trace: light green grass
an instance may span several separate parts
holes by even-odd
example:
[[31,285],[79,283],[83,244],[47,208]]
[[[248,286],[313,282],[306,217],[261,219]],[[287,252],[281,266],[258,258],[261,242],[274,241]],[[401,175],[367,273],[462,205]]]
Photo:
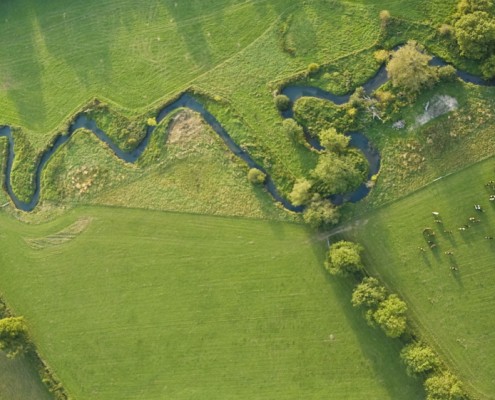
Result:
[[[361,227],[345,235],[365,245],[365,261],[370,274],[380,276],[389,287],[398,292],[407,302],[419,330],[437,349],[473,392],[482,393],[482,398],[493,399],[495,391],[493,372],[495,365],[495,321],[491,316],[494,309],[493,288],[495,284],[494,263],[495,244],[493,240],[486,240],[485,236],[495,236],[495,206],[488,200],[489,194],[483,184],[495,178],[495,162],[493,158],[445,178],[405,198],[364,217]],[[421,231],[426,227],[432,227],[436,233],[437,249],[430,251]],[[432,211],[440,212],[444,225],[438,225],[433,220]],[[474,209],[474,204],[481,204],[487,212],[477,213]],[[457,230],[465,224],[473,225],[464,233]],[[481,219],[480,223],[468,222],[470,216]],[[449,268],[454,263],[460,268],[457,274]],[[454,257],[443,254],[447,251],[453,251]],[[419,246],[428,250],[424,253],[418,251]],[[442,230],[453,230],[452,236]]]
[[[306,228],[295,224],[109,208],[81,208],[49,223],[35,226],[23,224],[1,213],[4,247],[0,257],[0,288],[16,314],[25,316],[31,334],[43,357],[55,371],[69,392],[78,400],[227,398],[244,399],[328,399],[417,399],[422,397],[421,384],[407,377],[398,357],[399,343],[388,339],[380,332],[367,327],[359,312],[349,307],[350,288],[343,282],[330,280],[322,267],[325,247],[315,243]],[[70,241],[40,249],[31,248],[24,239],[55,235],[81,217],[92,217],[92,222],[84,231]]]
[[30,359],[24,357],[20,357],[14,360],[10,360],[2,353],[0,353],[0,400],[49,400],[53,398],[42,383],[40,378],[33,366],[33,364]]

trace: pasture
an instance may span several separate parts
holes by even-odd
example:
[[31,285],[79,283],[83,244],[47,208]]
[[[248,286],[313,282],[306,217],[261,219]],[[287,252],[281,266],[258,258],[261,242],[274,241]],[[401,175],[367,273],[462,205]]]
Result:
[[34,368],[33,364],[29,358],[23,357],[13,360],[7,359],[3,353],[0,353],[0,400],[50,400],[52,397],[46,388],[41,382],[37,372]]
[[[357,228],[345,234],[346,237],[361,242],[365,247],[364,257],[368,271],[373,275],[379,276],[387,285],[406,300],[419,333],[438,350],[474,393],[483,394],[483,398],[492,398],[495,391],[493,372],[495,365],[495,320],[491,317],[494,307],[493,288],[495,284],[494,263],[495,241],[488,238],[495,237],[495,205],[488,199],[493,189],[483,186],[495,178],[495,161],[491,158],[440,180],[404,198],[363,217]],[[436,232],[434,238],[424,237],[422,232],[427,226]],[[442,223],[436,223],[432,212],[439,212]],[[473,207],[480,204],[485,212],[477,212]],[[434,242],[437,246],[430,250],[427,240]]]
[[[350,302],[351,286],[343,280],[330,279],[322,268],[326,247],[307,228],[288,222],[300,220],[277,207],[263,190],[246,182],[246,168],[195,115],[190,115],[168,132],[169,118],[158,127],[149,148],[135,165],[124,165],[93,137],[80,130],[49,162],[42,176],[42,205],[29,216],[6,207],[0,211],[0,292],[14,312],[25,317],[37,349],[76,400],[225,398],[290,399],[416,399],[425,397],[420,382],[407,376],[399,360],[400,342],[387,339],[380,331],[369,328]],[[454,9],[457,0],[380,1],[376,0],[280,0],[150,1],[145,4],[129,1],[33,1],[0,2],[0,125],[15,125],[16,155],[12,181],[15,193],[29,199],[32,169],[38,155],[80,110],[91,111],[110,136],[129,149],[158,108],[185,90],[192,90],[238,144],[266,168],[283,194],[290,192],[293,182],[315,166],[317,154],[289,139],[273,101],[273,92],[283,80],[314,85],[342,94],[364,83],[379,67],[372,54],[378,44],[391,47],[412,37],[447,59],[459,61],[436,31]],[[343,236],[364,243],[367,268],[407,301],[418,331],[433,345],[471,390],[489,399],[495,388],[491,372],[495,366],[495,323],[489,318],[494,302],[491,294],[494,242],[495,211],[483,184],[495,177],[493,159],[473,166],[392,203],[388,203],[436,178],[493,154],[493,90],[452,82],[423,93],[415,104],[401,111],[409,127],[433,94],[450,94],[459,100],[460,110],[423,126],[400,132],[375,120],[365,132],[383,153],[383,169],[372,196],[346,211],[361,213],[361,224]],[[0,399],[46,399],[28,360],[0,361],[1,376],[8,383],[0,387]],[[386,8],[396,20],[395,31],[383,35],[378,14]],[[436,248],[430,250],[421,231],[432,224]],[[323,66],[318,76],[304,76],[311,62]],[[440,211],[442,224],[435,224],[431,211]],[[476,213],[472,204],[482,203],[485,213]],[[96,98],[102,101],[104,113],[92,102]],[[8,213],[35,224],[20,223]],[[9,202],[2,190],[1,204]]]
[[330,392],[335,399],[416,399],[421,396],[421,385],[406,375],[397,355],[401,345],[385,338],[383,334],[366,326],[360,314],[349,305],[350,289],[344,282],[330,282],[322,266],[325,247],[317,243],[306,228],[296,224],[113,208],[78,208],[49,223],[31,226],[1,215],[3,250],[1,254],[0,289],[15,313],[25,316],[38,350],[62,381],[68,392],[77,400],[192,398],[214,399],[223,398],[294,399],[298,398],[327,399]]

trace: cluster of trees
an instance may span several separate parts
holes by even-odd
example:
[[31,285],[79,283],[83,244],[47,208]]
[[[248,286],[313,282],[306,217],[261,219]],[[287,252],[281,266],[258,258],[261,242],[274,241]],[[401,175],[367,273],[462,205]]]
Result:
[[429,63],[432,57],[426,53],[424,47],[412,40],[393,53],[387,65],[387,72],[393,86],[401,90],[407,95],[414,98],[421,90],[432,86],[441,79],[450,79],[455,77],[455,69],[451,66],[438,67],[430,66]]
[[462,55],[468,58],[481,62],[481,69],[486,80],[495,77],[495,6],[493,0],[461,0],[458,4],[457,12],[454,17],[454,35]]
[[427,396],[427,400],[462,400],[467,398],[466,394],[459,379],[446,369],[442,364],[437,354],[426,344],[419,342],[412,342],[404,347],[401,352],[401,358],[406,366],[407,370],[410,375],[417,376],[424,379],[424,385]]
[[398,295],[394,294],[388,294],[385,288],[374,277],[366,277],[356,287],[353,293],[351,303],[356,307],[364,308],[367,322],[371,325],[376,325],[380,326],[387,336],[394,338],[400,337],[406,331],[407,323],[406,313],[407,309],[406,303],[400,299]]
[[352,294],[351,302],[353,306],[363,309],[366,320],[372,326],[379,326],[388,337],[395,338],[401,337],[407,343],[401,351],[400,356],[409,374],[423,379],[428,400],[462,400],[467,398],[460,382],[442,363],[438,356],[430,346],[410,338],[415,337],[408,328],[407,319],[407,304],[396,294],[391,293],[374,277],[364,277],[365,273],[361,255],[363,248],[357,243],[346,241],[338,241],[330,246],[325,266],[332,275],[357,278],[359,282],[355,287]]
[[[320,142],[324,147],[318,158],[317,164],[310,174],[310,179],[297,179],[289,196],[290,201],[295,205],[306,205],[303,215],[306,222],[315,227],[327,224],[329,225],[337,223],[339,219],[339,210],[326,198],[331,195],[348,192],[358,187],[366,178],[369,168],[367,161],[361,153],[355,149],[349,148],[349,137],[338,133],[333,127],[321,132],[319,136]],[[297,128],[297,123],[287,123],[293,135],[298,138],[302,135],[302,128]]]

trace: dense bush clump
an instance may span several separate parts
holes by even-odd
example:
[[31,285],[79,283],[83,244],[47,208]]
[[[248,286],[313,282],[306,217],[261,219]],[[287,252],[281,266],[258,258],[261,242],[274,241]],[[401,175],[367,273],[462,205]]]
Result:
[[465,393],[460,382],[454,375],[449,372],[442,372],[434,375],[425,380],[425,387],[427,394],[427,400],[462,400],[466,398]]
[[337,224],[340,218],[340,213],[339,208],[335,206],[328,200],[320,198],[317,194],[312,199],[308,204],[303,213],[303,218],[306,223],[315,228]]
[[434,351],[427,345],[420,343],[411,343],[403,348],[401,352],[401,357],[407,368],[409,374],[423,374],[431,371],[440,366],[440,363],[438,357]]
[[290,100],[288,96],[282,94],[278,94],[280,95],[275,96],[274,101],[275,105],[279,111],[286,111],[290,106]]
[[265,182],[266,178],[266,174],[257,168],[251,168],[248,173],[248,179],[251,183],[256,184],[262,184]]
[[353,292],[351,302],[353,306],[358,307],[366,307],[376,309],[381,302],[385,300],[387,294],[385,289],[379,282],[376,278],[370,277],[365,277],[361,283],[357,285]]
[[0,350],[6,352],[8,358],[14,358],[25,351],[26,351],[29,345],[29,341],[27,332],[27,328],[22,317],[8,317],[0,320]]
[[341,241],[331,244],[326,265],[327,270],[333,275],[347,276],[359,272],[363,271],[363,266],[360,255],[363,249],[358,243],[356,243],[345,241]]
[[402,47],[393,54],[387,66],[387,72],[393,86],[402,90],[407,94],[413,96],[419,93],[423,88],[432,86],[438,79],[436,67],[432,67],[428,64],[432,57],[426,54],[423,47],[414,41],[409,41],[406,45]]

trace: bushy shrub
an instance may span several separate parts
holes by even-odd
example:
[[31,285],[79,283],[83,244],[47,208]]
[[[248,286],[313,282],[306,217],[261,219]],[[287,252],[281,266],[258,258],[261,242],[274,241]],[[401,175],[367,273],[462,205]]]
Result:
[[347,276],[356,272],[360,272],[364,269],[361,259],[361,253],[363,249],[358,243],[356,243],[345,241],[340,241],[331,245],[329,250],[327,262],[325,264],[326,268],[332,275]]
[[320,67],[317,63],[311,63],[308,65],[308,69],[307,69],[309,74],[312,75],[316,74],[319,71]]
[[327,150],[333,152],[338,153],[342,153],[347,150],[350,141],[350,137],[340,134],[334,128],[330,128],[320,132],[319,137],[321,145]]
[[471,13],[463,15],[455,24],[455,37],[459,46],[462,55],[475,60],[480,60],[492,55],[495,50],[495,19],[486,12],[482,11],[475,11]]
[[335,225],[339,222],[340,216],[339,208],[335,206],[329,201],[321,198],[317,196],[314,196],[305,209],[303,213],[303,218],[305,222],[314,228],[319,228],[319,227]]
[[257,168],[251,168],[249,171],[247,176],[249,181],[254,184],[262,184],[265,182],[266,178],[266,174]]
[[427,400],[460,400],[465,399],[465,393],[459,380],[454,375],[449,372],[443,372],[432,376],[425,380],[425,387],[427,395]]
[[430,66],[429,61],[433,58],[424,52],[424,48],[414,41],[408,41],[408,43],[395,52],[392,56],[387,66],[388,75],[391,80],[393,86],[402,90],[407,94],[413,96],[419,93],[423,88],[432,86],[438,80],[436,68]]
[[326,153],[319,156],[316,167],[311,171],[311,175],[314,179],[314,186],[316,191],[324,195],[339,194],[351,191],[358,187],[367,177],[369,165],[365,157],[358,151],[354,149],[350,149],[343,154]]
[[457,6],[457,14],[462,15],[475,12],[476,11],[483,11],[488,12],[493,11],[494,4],[492,0],[460,0]]
[[290,100],[288,96],[282,94],[278,94],[280,95],[275,96],[274,101],[275,105],[279,111],[286,111],[290,106]]
[[13,358],[27,350],[29,342],[26,326],[23,317],[8,317],[0,320],[0,350],[6,352],[8,358]]
[[291,118],[288,118],[283,120],[282,125],[288,137],[295,142],[303,144],[305,141],[304,133],[303,129],[295,120]]
[[157,126],[157,122],[156,118],[152,117],[151,117],[147,119],[147,125],[150,126]]
[[451,25],[447,24],[443,24],[438,28],[438,32],[439,32],[441,36],[449,36],[453,35],[454,31],[454,29]]
[[354,307],[365,307],[369,308],[376,309],[381,302],[385,300],[387,293],[386,289],[379,282],[376,278],[371,277],[367,277],[358,285],[357,285],[353,292],[351,302]]
[[376,61],[381,64],[387,61],[390,55],[389,51],[385,50],[386,49],[382,49],[375,51],[373,55]]
[[488,80],[495,78],[495,55],[490,56],[486,61],[484,61],[481,67],[481,70],[484,78]]
[[312,187],[312,183],[306,179],[302,178],[297,180],[296,181],[290,194],[289,195],[289,200],[296,206],[302,205],[308,203],[312,197],[311,189]]
[[390,294],[388,298],[380,303],[375,313],[374,311],[373,317],[374,321],[380,326],[387,336],[394,338],[401,336],[405,332],[407,324],[406,314],[407,308],[406,303],[399,298],[396,294]]
[[438,76],[440,80],[445,81],[451,81],[455,80],[457,76],[456,71],[454,67],[450,65],[445,65],[447,66],[440,67],[438,70]]
[[402,349],[401,354],[401,358],[407,368],[408,373],[412,375],[415,374],[423,374],[429,372],[438,367],[439,367],[440,363],[439,359],[435,352],[428,346],[420,343],[411,343]]

